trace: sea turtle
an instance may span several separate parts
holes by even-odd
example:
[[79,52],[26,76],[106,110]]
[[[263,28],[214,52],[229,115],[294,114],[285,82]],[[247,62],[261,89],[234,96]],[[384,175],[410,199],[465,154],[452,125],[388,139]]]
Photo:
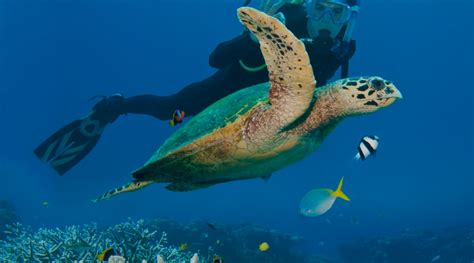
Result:
[[305,157],[315,151],[329,133],[345,117],[370,113],[390,105],[402,95],[391,82],[378,77],[361,77],[339,80],[323,87],[317,88],[311,65],[303,43],[299,40],[279,21],[255,9],[248,7],[242,7],[237,10],[240,21],[257,37],[269,71],[270,82],[257,85],[241,90],[218,101],[193,118],[167,140],[144,166],[133,172],[134,181],[100,196],[96,200],[105,199],[118,194],[137,190],[154,183],[168,183],[167,189],[173,191],[191,191],[230,181],[257,178],[268,179],[272,173]]

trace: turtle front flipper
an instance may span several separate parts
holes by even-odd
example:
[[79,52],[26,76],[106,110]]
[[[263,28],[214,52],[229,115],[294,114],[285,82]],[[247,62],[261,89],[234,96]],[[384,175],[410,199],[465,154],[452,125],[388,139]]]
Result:
[[116,195],[127,192],[131,192],[139,190],[156,182],[152,180],[148,181],[135,181],[122,186],[105,193],[93,200],[91,201],[96,202],[106,199],[108,199]]
[[280,22],[276,19],[261,12],[255,9],[247,7],[238,8],[238,16],[241,22],[256,36],[259,41],[261,50],[268,68],[270,81],[269,100],[270,105],[264,106],[255,111],[248,121],[245,128],[245,134],[251,141],[272,140],[277,133],[283,128],[289,125],[302,116],[307,111],[311,104],[316,83],[308,55],[302,42]]

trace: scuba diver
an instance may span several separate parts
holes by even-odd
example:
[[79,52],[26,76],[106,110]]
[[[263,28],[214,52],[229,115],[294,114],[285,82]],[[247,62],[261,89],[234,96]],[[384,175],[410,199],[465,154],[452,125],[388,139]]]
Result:
[[[184,116],[194,116],[216,101],[241,89],[269,81],[266,66],[257,39],[248,31],[244,31],[241,35],[218,45],[209,57],[209,65],[217,69],[213,75],[201,81],[193,83],[185,87],[175,94],[167,96],[147,95],[141,95],[127,98],[120,94],[104,97],[96,104],[88,115],[67,125],[52,135],[33,151],[42,161],[49,163],[61,176],[78,163],[93,149],[107,125],[115,121],[120,115],[131,114],[143,114],[152,116],[161,120],[171,120],[169,125],[177,125],[183,120]],[[283,23],[304,43],[311,62],[315,78],[318,86],[325,85],[341,66],[341,77],[345,78],[348,74],[348,62],[355,52],[355,40],[352,40],[352,34],[359,9],[358,0],[287,0],[283,1],[263,0],[268,8],[259,8],[264,12],[273,15]]]

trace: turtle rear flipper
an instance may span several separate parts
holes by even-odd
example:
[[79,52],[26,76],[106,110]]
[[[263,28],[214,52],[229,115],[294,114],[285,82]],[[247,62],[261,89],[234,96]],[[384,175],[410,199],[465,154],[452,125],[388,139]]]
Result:
[[127,192],[131,192],[139,190],[156,182],[152,180],[148,181],[135,181],[122,186],[105,193],[93,200],[91,201],[96,202],[103,200],[108,199],[116,195]]
[[247,135],[252,139],[256,138],[264,140],[267,139],[272,140],[274,135],[283,128],[291,124],[305,113],[311,105],[316,84],[309,58],[303,43],[278,20],[255,9],[247,7],[238,8],[238,16],[241,22],[256,36],[259,41],[261,50],[268,68],[270,82],[269,99],[270,107],[263,107],[253,113],[254,115],[249,121],[246,128]]

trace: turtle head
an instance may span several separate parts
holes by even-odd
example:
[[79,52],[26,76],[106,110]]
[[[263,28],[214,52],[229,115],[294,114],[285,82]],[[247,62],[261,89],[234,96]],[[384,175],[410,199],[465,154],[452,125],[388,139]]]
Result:
[[359,77],[355,78],[351,78],[342,80],[338,83],[339,89],[338,95],[346,108],[344,112],[348,115],[354,115],[374,112],[382,108],[387,107],[394,103],[398,99],[402,98],[400,91],[394,86],[392,82],[379,77]]

